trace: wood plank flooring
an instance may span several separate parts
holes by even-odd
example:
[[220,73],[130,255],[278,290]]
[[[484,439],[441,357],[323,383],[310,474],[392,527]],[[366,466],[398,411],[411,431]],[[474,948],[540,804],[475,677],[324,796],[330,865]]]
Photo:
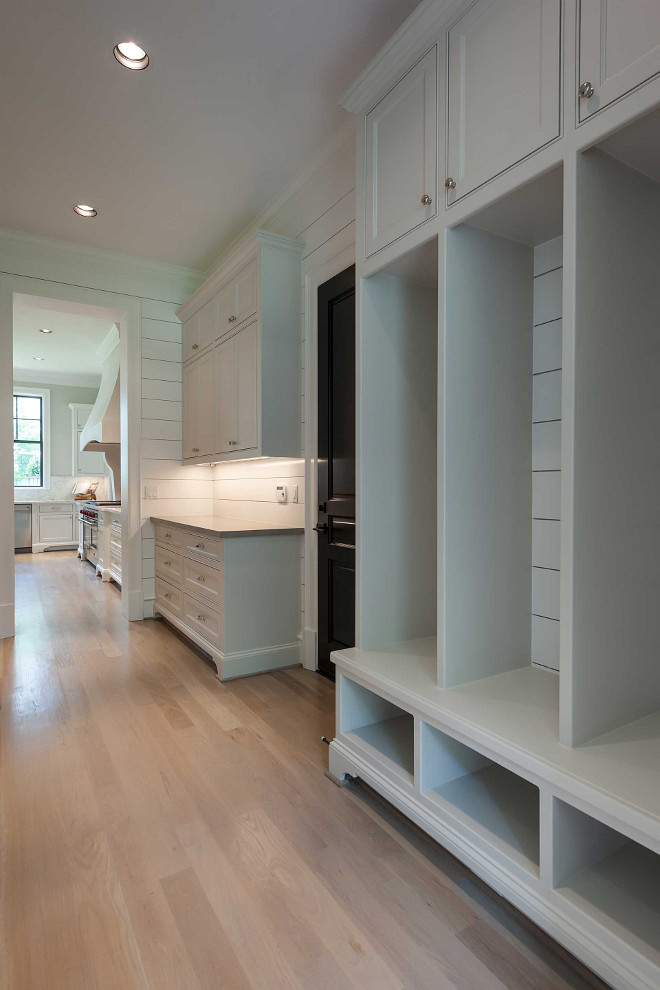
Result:
[[576,990],[603,986],[441,849],[360,784],[339,790],[324,775],[328,753],[319,736],[333,734],[333,686],[309,671],[296,670],[221,684],[201,659],[159,621],[129,624],[121,617],[118,589],[101,583],[71,552],[17,556],[17,636],[2,643],[1,799],[2,803],[2,987],[13,990],[257,988],[503,990]]

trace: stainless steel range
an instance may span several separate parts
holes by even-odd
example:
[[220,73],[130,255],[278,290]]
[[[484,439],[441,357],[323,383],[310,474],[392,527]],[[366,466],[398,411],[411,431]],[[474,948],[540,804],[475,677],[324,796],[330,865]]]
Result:
[[90,500],[82,503],[79,512],[79,521],[81,525],[81,534],[79,556],[96,566],[100,558],[98,512],[99,507],[115,506],[120,507],[121,501],[102,501]]

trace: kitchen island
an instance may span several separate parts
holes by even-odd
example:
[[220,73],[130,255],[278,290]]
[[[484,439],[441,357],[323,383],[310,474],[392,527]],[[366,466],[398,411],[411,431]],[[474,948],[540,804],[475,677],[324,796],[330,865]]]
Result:
[[214,662],[220,681],[300,665],[301,589],[300,572],[302,527],[215,516],[166,517],[151,516],[155,529],[155,611],[204,651]]

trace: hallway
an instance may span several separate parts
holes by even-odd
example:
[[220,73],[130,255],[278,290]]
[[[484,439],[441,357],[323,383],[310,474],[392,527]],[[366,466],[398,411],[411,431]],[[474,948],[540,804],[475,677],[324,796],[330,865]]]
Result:
[[333,734],[334,688],[326,679],[301,669],[221,684],[200,658],[156,621],[129,624],[121,617],[119,590],[103,583],[70,552],[17,557],[17,637],[3,642],[1,772],[3,856],[4,986],[9,990],[78,990],[82,988],[328,988],[460,988],[464,990],[554,990],[603,986],[578,970],[451,857],[359,786],[339,790],[324,775],[328,753],[319,736]]

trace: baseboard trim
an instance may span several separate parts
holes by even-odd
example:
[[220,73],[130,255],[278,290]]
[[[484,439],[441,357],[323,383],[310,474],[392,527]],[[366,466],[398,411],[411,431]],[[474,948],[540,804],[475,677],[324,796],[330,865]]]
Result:
[[15,610],[14,602],[0,604],[0,639],[12,638],[15,634]]

